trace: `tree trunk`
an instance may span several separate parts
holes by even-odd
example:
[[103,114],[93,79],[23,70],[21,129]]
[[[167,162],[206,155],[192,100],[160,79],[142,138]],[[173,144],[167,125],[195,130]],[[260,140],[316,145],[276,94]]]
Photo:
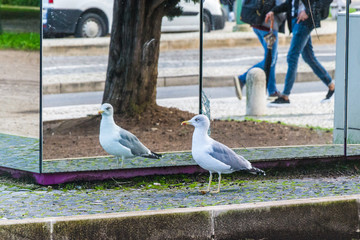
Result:
[[107,73],[103,101],[112,104],[116,113],[138,114],[150,107],[156,105],[156,89],[158,70],[157,68],[158,64],[162,17],[164,16],[164,7],[166,0],[114,0],[113,19]]

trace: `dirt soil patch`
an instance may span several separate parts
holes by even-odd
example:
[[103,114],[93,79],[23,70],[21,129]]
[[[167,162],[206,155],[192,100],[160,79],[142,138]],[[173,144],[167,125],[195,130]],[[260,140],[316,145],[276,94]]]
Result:
[[[284,125],[280,123],[257,122],[251,121],[225,121],[215,120],[211,122],[211,137],[233,148],[269,146],[300,145],[327,144],[332,142],[332,133],[328,131],[319,130],[308,128]],[[158,107],[154,110],[145,112],[140,117],[132,118],[116,115],[114,117],[115,121],[118,125],[134,134],[152,151],[160,152],[190,150],[193,130],[193,126],[181,126],[181,122],[192,118],[194,114],[173,108]],[[101,116],[91,116],[85,118],[44,122],[44,144],[43,149],[44,159],[52,159],[108,155],[99,144],[99,129]]]

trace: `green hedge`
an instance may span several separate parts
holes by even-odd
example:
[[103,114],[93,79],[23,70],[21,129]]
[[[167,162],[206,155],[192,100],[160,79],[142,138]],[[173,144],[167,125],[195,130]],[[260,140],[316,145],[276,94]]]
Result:
[[40,8],[28,7],[16,7],[8,5],[2,5],[0,8],[0,19],[29,19],[33,18],[40,19],[41,15],[40,14]]
[[0,3],[5,4],[11,5],[28,6],[40,6],[40,0],[0,0]]

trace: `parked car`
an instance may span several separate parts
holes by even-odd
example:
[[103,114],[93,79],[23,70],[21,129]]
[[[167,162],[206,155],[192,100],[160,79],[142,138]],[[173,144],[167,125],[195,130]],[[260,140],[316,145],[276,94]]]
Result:
[[[43,12],[42,16],[43,26],[43,32],[45,37],[62,34],[69,35],[74,35],[77,37],[86,37],[90,38],[104,36],[111,32],[111,28],[113,9],[113,0],[43,0]],[[199,31],[199,5],[192,2],[186,2],[183,0],[179,3],[182,8],[183,12],[181,16],[170,19],[165,16],[162,21],[162,32]],[[204,15],[203,13],[204,29],[207,32],[224,28],[225,22],[224,15],[219,0],[204,0]]]

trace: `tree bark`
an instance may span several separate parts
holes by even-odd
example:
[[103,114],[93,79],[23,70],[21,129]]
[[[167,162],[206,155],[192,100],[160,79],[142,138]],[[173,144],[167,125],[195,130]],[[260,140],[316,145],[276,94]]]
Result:
[[108,103],[112,104],[116,113],[138,114],[150,107],[156,105],[156,89],[158,70],[158,64],[162,18],[165,12],[166,0],[115,0],[114,3],[112,28],[107,73],[104,93],[103,98],[103,103]]

